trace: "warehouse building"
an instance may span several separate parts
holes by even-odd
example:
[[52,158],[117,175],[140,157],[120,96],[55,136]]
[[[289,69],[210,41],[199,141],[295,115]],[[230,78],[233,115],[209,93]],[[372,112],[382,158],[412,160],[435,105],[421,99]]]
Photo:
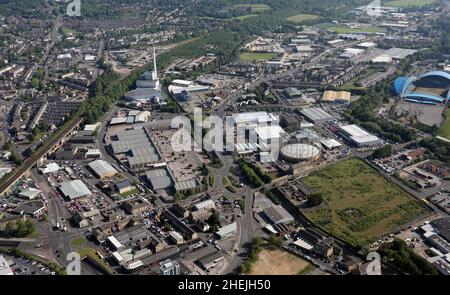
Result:
[[60,190],[63,195],[64,196],[69,199],[72,200],[83,197],[90,196],[91,192],[85,184],[80,180],[75,180],[67,182],[63,183],[60,187]]
[[346,91],[332,91],[328,90],[330,91],[325,91],[322,97],[322,102],[337,102],[341,103],[348,104],[350,103],[351,95],[351,93]]
[[292,87],[288,87],[283,90],[283,94],[284,94],[286,98],[291,99],[298,99],[302,97],[302,92],[296,88]]
[[294,218],[280,205],[276,205],[268,208],[262,211],[262,215],[265,220],[270,224],[285,224],[290,223],[294,221]]
[[157,190],[166,189],[172,186],[173,183],[171,178],[167,169],[158,169],[154,170],[146,171],[146,177],[150,184],[153,190]]
[[356,146],[359,147],[373,146],[378,144],[382,141],[376,136],[369,133],[356,125],[342,125],[344,126],[340,126],[338,130],[339,134],[352,143]]
[[207,270],[214,267],[215,266],[221,261],[224,259],[224,255],[221,252],[217,251],[218,252],[214,252],[203,257],[198,260],[199,265],[204,269]]
[[202,210],[206,210],[215,209],[215,202],[211,199],[207,199],[209,200],[202,201],[194,204],[193,206],[197,211]]
[[163,160],[162,156],[151,137],[147,129],[144,127],[118,133],[116,136],[117,140],[111,142],[111,146],[113,153],[117,155],[125,154],[129,167],[136,171],[141,171],[158,164],[162,164]]
[[301,114],[307,119],[315,124],[325,123],[326,122],[334,120],[334,117],[321,108],[315,107],[311,107],[313,108],[306,108],[300,111]]
[[94,161],[89,163],[88,166],[93,173],[100,179],[109,178],[117,174],[117,170],[112,167],[109,163],[103,160],[96,160]]
[[223,239],[231,236],[236,234],[237,230],[237,223],[235,222],[232,223],[227,225],[219,229],[216,233],[217,236],[221,239]]

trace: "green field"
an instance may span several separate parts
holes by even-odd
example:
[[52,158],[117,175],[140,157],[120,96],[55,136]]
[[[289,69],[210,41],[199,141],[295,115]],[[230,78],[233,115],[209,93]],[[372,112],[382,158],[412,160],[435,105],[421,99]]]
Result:
[[314,191],[323,195],[325,203],[314,209],[307,209],[303,212],[311,221],[333,234],[356,246],[366,245],[377,238],[427,212],[428,211],[409,195],[389,182],[381,175],[361,160],[352,158],[345,160],[315,172],[303,179],[304,183]]
[[434,4],[438,1],[436,0],[397,0],[393,1],[390,1],[385,4],[386,6],[395,7],[417,7],[429,5]]
[[271,10],[271,8],[269,5],[263,4],[236,4],[238,5],[234,5],[234,7],[250,7],[251,9],[251,13],[263,13],[267,11]]
[[239,57],[240,60],[247,62],[253,62],[259,60],[270,60],[277,56],[277,54],[275,53],[259,53],[247,52],[243,52]]
[[356,28],[340,27],[332,26],[334,27],[329,27],[328,30],[334,32],[341,34],[361,33],[375,33],[384,32],[384,30],[380,28],[373,27],[361,28]]
[[315,20],[321,17],[319,15],[309,14],[298,14],[287,18],[288,21],[292,21],[293,22],[299,23],[310,20]]
[[445,113],[445,117],[446,117],[444,124],[441,127],[439,131],[439,135],[445,138],[450,139],[450,109],[447,109]]
[[81,236],[81,237],[76,238],[71,241],[71,245],[74,247],[78,248],[84,246],[85,242],[86,242],[84,237]]
[[75,30],[67,27],[62,27],[62,29],[61,29],[64,35],[72,34],[76,35],[74,34],[78,34],[78,31]]

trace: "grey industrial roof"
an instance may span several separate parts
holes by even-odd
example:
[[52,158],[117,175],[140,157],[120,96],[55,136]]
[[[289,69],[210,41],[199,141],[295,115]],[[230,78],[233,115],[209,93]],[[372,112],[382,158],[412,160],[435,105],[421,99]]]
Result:
[[172,185],[172,181],[166,169],[158,169],[156,170],[146,171],[146,176],[151,185],[154,190],[163,189],[167,188]]
[[133,226],[125,229],[119,232],[114,234],[114,236],[121,244],[126,245],[142,239],[148,238],[151,236],[150,234],[145,228],[137,226]]
[[275,205],[277,206],[272,206],[268,208],[263,211],[264,215],[274,224],[284,223],[291,222],[294,220],[292,216],[280,205]]
[[72,181],[66,182],[61,185],[60,189],[63,194],[67,197],[71,199],[74,199],[90,195],[92,193],[91,192],[85,184],[80,180],[74,180]]
[[443,218],[437,219],[432,221],[431,224],[438,230],[440,235],[448,241],[450,241],[450,217],[445,217]]
[[113,141],[111,144],[112,149],[115,154],[119,154],[131,152],[132,155],[127,158],[130,166],[157,162],[162,159],[160,155],[150,138],[148,134],[144,128],[130,130],[117,134],[118,141]]
[[332,118],[334,117],[321,108],[314,107],[312,108],[307,108],[302,110],[301,113],[302,114],[310,120],[314,122],[317,121],[325,121],[334,119]]
[[125,99],[128,100],[145,101],[149,101],[155,97],[160,97],[158,98],[163,99],[161,93],[151,88],[138,88],[136,89],[131,91],[127,93],[126,92]]
[[43,201],[39,200],[36,201],[32,201],[23,203],[14,209],[14,211],[18,212],[22,211],[27,214],[34,214],[38,211],[46,207]]
[[120,181],[116,183],[115,182],[115,186],[119,189],[126,188],[132,185],[128,179],[126,179],[121,181]]
[[186,190],[196,188],[198,185],[198,181],[195,179],[192,179],[188,180],[175,183],[175,190],[178,191]]
[[103,160],[96,160],[94,161],[89,163],[88,166],[99,176],[101,176],[109,174],[113,174],[117,173],[117,170],[112,167],[109,163]]

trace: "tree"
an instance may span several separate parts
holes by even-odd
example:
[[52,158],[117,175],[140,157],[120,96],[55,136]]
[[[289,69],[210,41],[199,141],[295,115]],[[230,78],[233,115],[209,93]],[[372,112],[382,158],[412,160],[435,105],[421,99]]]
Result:
[[384,158],[388,157],[392,155],[392,146],[390,145],[386,145],[377,149],[373,152],[372,157],[376,159]]
[[313,207],[322,204],[323,200],[323,198],[322,194],[318,193],[315,193],[311,195],[310,196],[308,199],[308,204]]

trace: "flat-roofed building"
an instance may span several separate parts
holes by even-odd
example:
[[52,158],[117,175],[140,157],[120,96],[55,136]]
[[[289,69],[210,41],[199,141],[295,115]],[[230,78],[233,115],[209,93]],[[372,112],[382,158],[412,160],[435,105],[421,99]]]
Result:
[[97,177],[101,179],[108,178],[112,177],[118,173],[116,169],[112,167],[109,163],[103,160],[96,160],[94,161],[89,163],[88,166]]
[[72,200],[83,197],[89,196],[92,194],[91,192],[85,184],[80,180],[75,180],[67,182],[63,183],[60,187],[60,190],[65,197],[71,200]]
[[171,187],[173,183],[171,178],[166,168],[163,169],[158,169],[146,171],[146,177],[150,184],[153,190],[167,189],[167,188]]
[[322,102],[338,102],[348,104],[350,103],[351,95],[351,93],[346,91],[335,91],[327,90],[329,91],[325,91],[322,97]]
[[179,245],[177,244],[181,244],[185,241],[184,240],[183,236],[179,233],[175,231],[170,231],[169,234],[170,239],[176,244]]
[[208,199],[194,204],[193,206],[197,211],[200,210],[206,210],[215,209],[215,203],[212,199]]
[[323,123],[334,120],[334,117],[321,108],[316,107],[312,107],[310,108],[306,108],[300,111],[301,114],[310,121],[314,123],[314,124],[318,124]]
[[155,144],[148,131],[145,127],[137,128],[138,129],[129,130],[119,133],[116,136],[118,140],[112,141],[111,146],[113,153],[117,155],[125,154],[130,168],[136,171],[142,171],[158,164],[162,164],[163,160],[162,156]]
[[232,223],[227,225],[219,229],[216,233],[217,236],[221,239],[229,237],[236,234],[237,230],[237,223],[235,222]]
[[36,198],[41,192],[39,189],[31,188],[28,189],[20,192],[19,191],[18,195],[20,198],[28,200],[32,200]]
[[271,224],[283,224],[290,223],[294,221],[294,218],[280,205],[276,205],[268,208],[262,211],[262,214],[265,219]]
[[203,269],[207,270],[214,267],[215,266],[221,261],[224,259],[224,255],[220,252],[219,251],[215,251],[215,252],[209,254],[198,259],[198,262]]
[[351,142],[355,145],[359,147],[369,146],[373,146],[378,144],[382,141],[376,136],[369,133],[358,126],[356,125],[344,125],[339,127],[338,131],[343,137]]

